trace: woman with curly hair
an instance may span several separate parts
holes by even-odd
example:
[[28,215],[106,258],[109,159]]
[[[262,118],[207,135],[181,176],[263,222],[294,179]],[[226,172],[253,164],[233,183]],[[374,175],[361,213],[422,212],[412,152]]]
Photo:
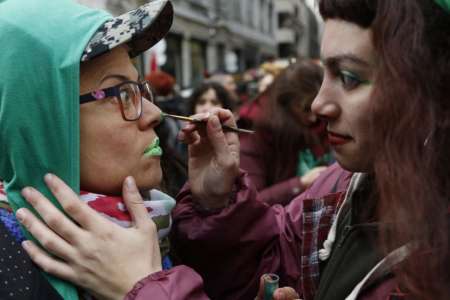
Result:
[[259,192],[260,199],[270,204],[281,204],[286,205],[296,196],[308,188],[320,174],[333,160],[324,132],[324,124],[311,110],[311,104],[319,91],[323,77],[323,71],[320,66],[309,60],[299,60],[286,68],[277,76],[273,84],[268,88],[265,100],[261,99],[262,115],[253,121],[256,135],[240,135],[240,148],[241,168],[247,172]]

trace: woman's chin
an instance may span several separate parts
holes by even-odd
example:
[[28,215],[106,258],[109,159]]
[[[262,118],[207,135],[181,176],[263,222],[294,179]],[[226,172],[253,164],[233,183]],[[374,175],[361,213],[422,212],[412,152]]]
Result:
[[161,168],[159,170],[152,172],[151,175],[146,175],[145,177],[143,176],[139,178],[135,178],[138,188],[141,191],[148,190],[156,188],[156,189],[160,188],[162,181],[162,177],[163,177]]

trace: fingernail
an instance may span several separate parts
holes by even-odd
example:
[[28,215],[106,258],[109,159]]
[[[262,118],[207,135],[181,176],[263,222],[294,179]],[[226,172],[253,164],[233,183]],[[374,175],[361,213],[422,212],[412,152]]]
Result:
[[29,200],[29,198],[32,197],[33,192],[34,194],[35,189],[31,187],[24,187],[26,188],[22,189],[21,193],[23,197],[25,197],[28,202]]
[[204,113],[203,113],[196,116],[195,119],[200,120],[205,120],[209,119],[209,118],[211,114],[208,112]]
[[28,187],[26,187],[21,190],[21,195],[26,198],[30,196],[30,188]]
[[21,223],[23,223],[25,217],[25,213],[23,208],[20,209],[16,211],[16,216],[17,220]]
[[127,189],[131,191],[135,191],[136,187],[134,179],[132,176],[128,176],[126,179],[126,185]]
[[29,246],[29,242],[30,241],[26,240],[22,242],[21,245],[26,251]]
[[49,173],[45,175],[44,178],[45,182],[48,184],[50,184],[52,181],[54,177],[53,174]]

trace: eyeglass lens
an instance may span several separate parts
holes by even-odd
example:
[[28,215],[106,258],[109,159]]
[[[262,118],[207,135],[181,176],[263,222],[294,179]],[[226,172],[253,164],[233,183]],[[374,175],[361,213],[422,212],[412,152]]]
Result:
[[120,87],[120,95],[124,116],[126,120],[135,120],[139,118],[141,114],[142,107],[141,106],[141,92],[138,85],[131,83],[126,83]]

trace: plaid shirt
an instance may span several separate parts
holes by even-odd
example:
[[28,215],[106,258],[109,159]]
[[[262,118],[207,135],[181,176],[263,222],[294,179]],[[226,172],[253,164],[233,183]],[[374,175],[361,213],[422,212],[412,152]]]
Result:
[[301,252],[301,283],[304,300],[312,300],[318,288],[320,275],[319,270],[319,260],[318,253],[327,237],[327,236],[336,217],[339,207],[343,202],[345,195],[345,191],[340,193],[330,194],[318,199],[305,199],[303,205],[303,240]]

